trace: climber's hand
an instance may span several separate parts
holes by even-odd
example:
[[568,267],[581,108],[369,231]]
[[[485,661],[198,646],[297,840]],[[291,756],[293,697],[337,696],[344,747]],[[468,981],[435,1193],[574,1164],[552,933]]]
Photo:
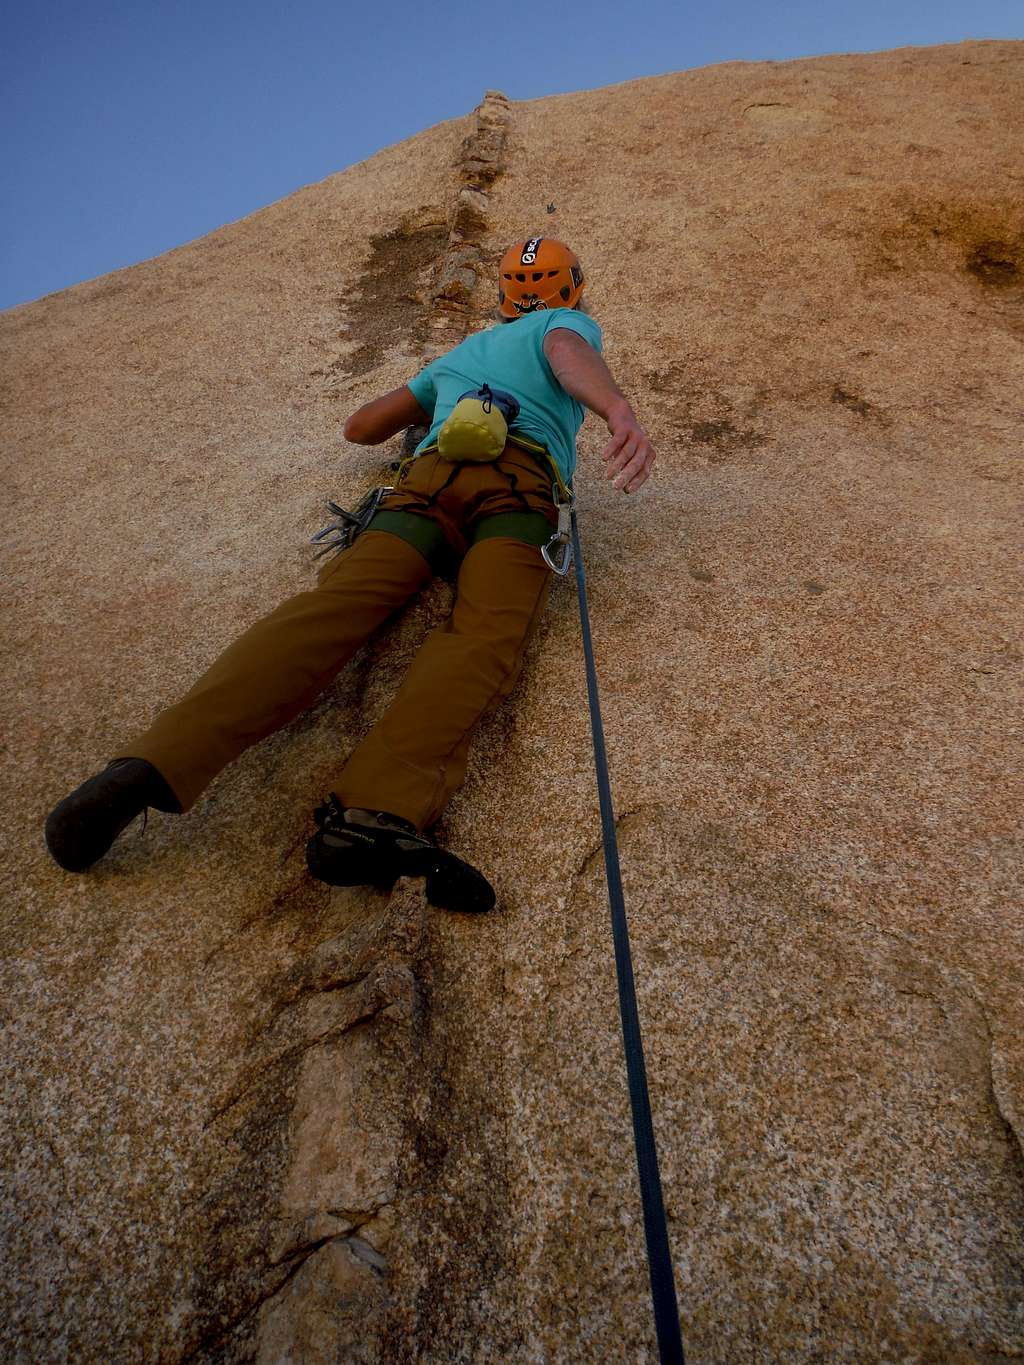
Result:
[[606,478],[614,481],[614,486],[627,493],[635,491],[648,479],[656,454],[654,448],[628,403],[624,400],[609,408],[606,419],[611,438],[602,453],[606,466]]

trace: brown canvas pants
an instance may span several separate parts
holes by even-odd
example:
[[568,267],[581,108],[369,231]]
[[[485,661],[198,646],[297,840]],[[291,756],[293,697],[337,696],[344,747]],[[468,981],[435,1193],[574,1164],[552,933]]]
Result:
[[455,606],[449,618],[425,638],[389,711],[350,755],[333,786],[343,805],[385,811],[409,820],[421,831],[434,822],[464,780],[471,734],[482,714],[510,694],[521,668],[524,648],[544,608],[551,575],[539,552],[556,522],[549,473],[528,453],[510,444],[495,464],[453,464],[434,454],[420,456],[364,534],[320,571],[316,588],[290,598],[239,636],[180,701],[163,712],[149,729],[120,749],[119,756],[145,758],[160,771],[186,811],[216,774],[248,747],[282,727],[311,705],[368,637],[441,569],[457,567]]

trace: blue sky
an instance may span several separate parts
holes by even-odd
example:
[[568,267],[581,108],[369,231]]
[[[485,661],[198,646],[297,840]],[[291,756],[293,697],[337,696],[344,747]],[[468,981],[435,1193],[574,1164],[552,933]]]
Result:
[[857,5],[815,0],[719,0],[718,4],[565,0],[552,4],[409,3],[404,0],[267,2],[232,0],[120,0],[10,0],[0,31],[0,118],[3,131],[3,211],[0,220],[0,310],[169,250],[250,213],[432,124],[471,111],[489,86],[521,100],[736,59],[763,60],[988,38],[1024,38],[1023,0],[863,0]]

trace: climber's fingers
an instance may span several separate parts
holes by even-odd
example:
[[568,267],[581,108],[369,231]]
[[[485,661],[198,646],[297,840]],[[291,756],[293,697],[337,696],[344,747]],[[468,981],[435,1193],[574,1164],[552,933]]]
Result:
[[637,490],[647,479],[656,456],[653,444],[634,417],[629,423],[619,423],[602,453],[606,464],[606,478],[614,481],[615,487],[628,493]]

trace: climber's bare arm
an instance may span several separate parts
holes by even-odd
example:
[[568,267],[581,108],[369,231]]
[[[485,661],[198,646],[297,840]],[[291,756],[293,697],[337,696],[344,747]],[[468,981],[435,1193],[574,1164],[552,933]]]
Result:
[[585,406],[605,420],[611,436],[601,455],[606,463],[606,477],[615,480],[615,487],[628,492],[634,491],[646,481],[656,456],[652,445],[628,402],[615,383],[605,363],[597,351],[577,333],[567,328],[552,328],[544,339],[544,351],[552,370],[563,388]]
[[421,424],[430,425],[432,418],[420,405],[408,387],[402,386],[362,406],[346,420],[343,430],[345,439],[354,443],[371,445],[381,443],[399,431],[413,425]]

